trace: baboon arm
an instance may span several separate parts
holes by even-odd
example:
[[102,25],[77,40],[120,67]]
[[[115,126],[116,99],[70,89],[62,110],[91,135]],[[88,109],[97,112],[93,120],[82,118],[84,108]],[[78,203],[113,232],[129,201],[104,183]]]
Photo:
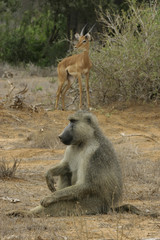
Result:
[[48,170],[47,174],[45,175],[48,176],[46,175],[55,176],[63,175],[69,172],[70,172],[69,166],[68,163],[64,162],[60,163],[52,168]]
[[58,190],[51,195],[47,197],[46,197],[41,201],[41,205],[44,207],[46,207],[55,202],[61,201],[64,200],[70,200],[82,198],[85,195],[89,193],[89,188],[83,184],[79,184],[81,185],[73,185],[60,190]]
[[54,186],[54,181],[53,176],[65,175],[66,174],[70,172],[69,167],[67,163],[61,163],[57,165],[47,171],[46,176],[46,181],[49,189],[53,192],[56,190]]

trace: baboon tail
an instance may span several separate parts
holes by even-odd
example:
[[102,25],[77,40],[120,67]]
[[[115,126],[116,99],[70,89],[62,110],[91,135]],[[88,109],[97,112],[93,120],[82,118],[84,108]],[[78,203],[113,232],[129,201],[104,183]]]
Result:
[[116,211],[118,213],[123,213],[127,212],[133,214],[140,215],[141,214],[141,210],[140,210],[134,206],[130,204],[124,204],[126,205],[122,205],[115,208],[113,209],[112,207],[112,211]]
[[158,217],[158,214],[156,213],[144,212],[137,208],[133,205],[129,204],[125,204],[125,205],[120,206],[113,209],[113,208],[110,210],[115,211],[118,213],[123,213],[127,212],[133,214],[144,216],[156,217],[154,218]]

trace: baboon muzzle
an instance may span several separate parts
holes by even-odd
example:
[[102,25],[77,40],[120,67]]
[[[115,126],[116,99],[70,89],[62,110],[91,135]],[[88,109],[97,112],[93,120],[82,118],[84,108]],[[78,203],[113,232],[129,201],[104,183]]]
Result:
[[61,142],[66,145],[71,145],[73,138],[73,136],[72,123],[70,123],[59,136],[58,136]]

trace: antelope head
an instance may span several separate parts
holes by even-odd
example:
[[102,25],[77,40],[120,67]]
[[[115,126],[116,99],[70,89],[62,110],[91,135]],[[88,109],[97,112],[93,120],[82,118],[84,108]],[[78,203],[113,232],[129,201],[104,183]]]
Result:
[[78,42],[75,46],[75,48],[83,49],[88,50],[89,48],[89,40],[90,42],[92,38],[90,34],[90,33],[95,25],[95,23],[88,32],[84,35],[84,31],[86,27],[87,23],[82,29],[80,34],[76,33],[75,36],[75,37],[78,41]]

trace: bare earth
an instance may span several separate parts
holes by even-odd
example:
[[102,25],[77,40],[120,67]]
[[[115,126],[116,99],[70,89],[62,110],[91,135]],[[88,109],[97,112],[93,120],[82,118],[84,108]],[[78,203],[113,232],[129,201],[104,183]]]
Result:
[[[62,131],[68,122],[67,117],[73,111],[50,111],[39,108],[38,113],[30,111],[26,109],[22,110],[14,109],[6,107],[2,104],[0,107],[0,160],[4,160],[12,165],[15,159],[22,159],[14,179],[0,179],[0,239],[6,240],[9,239],[45,240],[62,239],[66,240],[75,239],[85,240],[89,239],[110,240],[119,240],[130,239],[134,240],[149,239],[160,239],[160,217],[156,218],[146,217],[129,214],[122,214],[110,213],[107,215],[103,215],[75,217],[63,217],[55,218],[51,217],[39,218],[10,218],[5,215],[6,212],[16,209],[29,209],[38,205],[41,199],[50,192],[46,185],[44,176],[47,170],[60,160],[63,156],[65,148],[57,139],[58,134]],[[124,192],[123,203],[130,203],[144,211],[160,213],[160,109],[158,105],[145,104],[143,105],[133,105],[122,107],[120,105],[111,106],[101,109],[93,109],[92,111],[97,117],[100,125],[104,133],[113,143],[117,151],[122,168],[124,179]],[[7,197],[21,201],[14,203],[8,200]],[[1,93],[1,101],[4,95]]]

